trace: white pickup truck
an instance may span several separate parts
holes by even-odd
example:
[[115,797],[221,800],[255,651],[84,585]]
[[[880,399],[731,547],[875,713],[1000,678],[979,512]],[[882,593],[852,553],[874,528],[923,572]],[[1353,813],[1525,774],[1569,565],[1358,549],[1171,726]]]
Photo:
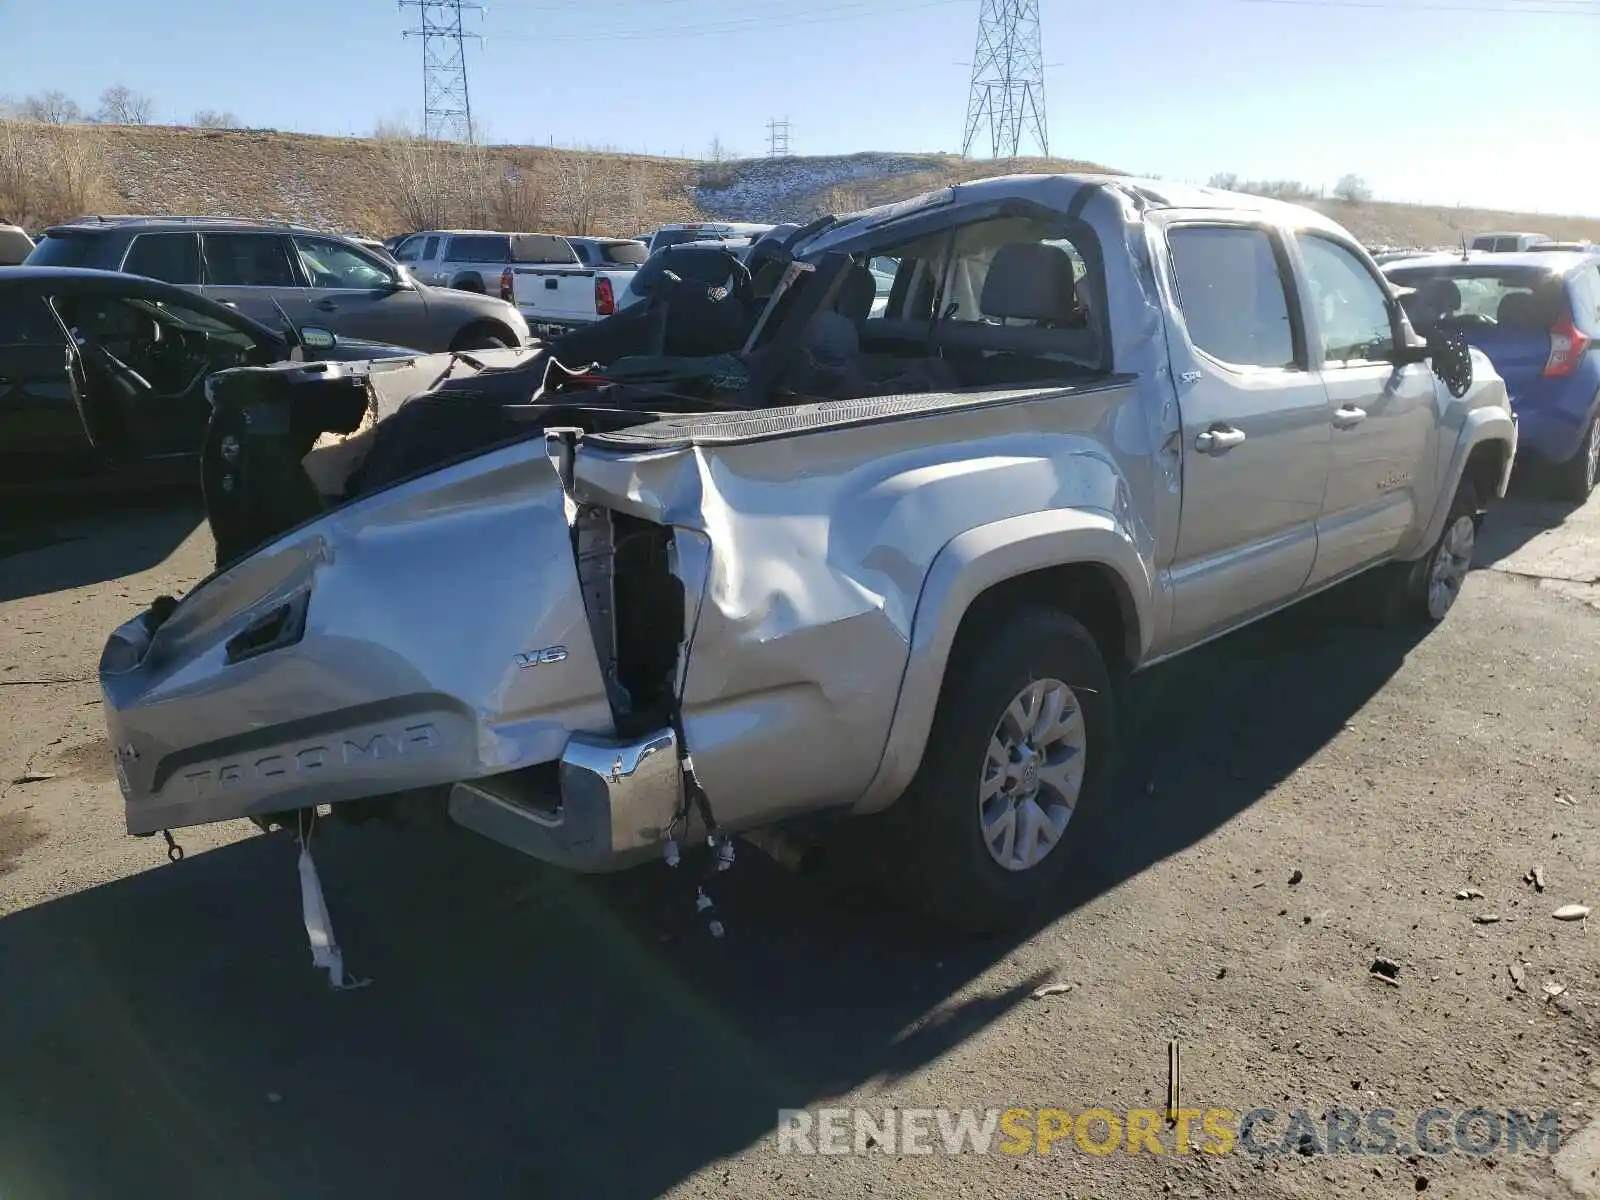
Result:
[[526,319],[534,336],[553,337],[612,315],[618,310],[618,300],[644,257],[644,248],[631,239],[569,238],[553,235],[517,235],[516,261],[506,265],[499,279],[499,297],[514,304]]

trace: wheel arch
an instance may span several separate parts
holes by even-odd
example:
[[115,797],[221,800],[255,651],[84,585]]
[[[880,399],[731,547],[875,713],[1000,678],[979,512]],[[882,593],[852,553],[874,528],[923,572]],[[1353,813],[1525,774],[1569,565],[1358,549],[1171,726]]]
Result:
[[482,294],[486,293],[486,285],[479,272],[467,271],[457,273],[451,280],[449,285],[452,289],[473,292]]
[[460,350],[471,335],[480,333],[502,338],[509,347],[517,347],[521,341],[511,328],[492,318],[481,318],[475,317],[466,322],[456,333],[450,344],[451,351]]
[[1447,466],[1441,474],[1432,512],[1426,526],[1418,530],[1414,540],[1404,552],[1395,556],[1403,561],[1413,560],[1428,553],[1441,535],[1456,493],[1464,478],[1474,480],[1480,503],[1504,497],[1508,486],[1517,448],[1516,420],[1507,407],[1485,406],[1467,414],[1450,454]]
[[1086,626],[1113,673],[1134,667],[1148,652],[1153,630],[1153,570],[1134,538],[1110,513],[1096,510],[1055,510],[1018,515],[965,531],[944,546],[933,561],[918,598],[912,624],[907,663],[878,772],[852,807],[857,814],[877,811],[890,805],[908,785],[922,759],[945,676],[966,634],[1016,606],[1032,604],[1067,612]]

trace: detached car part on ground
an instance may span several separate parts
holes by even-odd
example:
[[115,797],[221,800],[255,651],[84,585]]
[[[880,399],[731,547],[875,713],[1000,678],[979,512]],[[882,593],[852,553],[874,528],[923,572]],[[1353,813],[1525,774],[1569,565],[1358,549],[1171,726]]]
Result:
[[[1373,263],[1342,229],[1310,210],[1224,193],[1102,177],[1007,177],[763,238],[727,285],[653,288],[649,302],[543,348],[365,365],[247,369],[218,374],[204,475],[220,570],[181,600],[164,599],[111,635],[99,670],[131,833],[241,817],[293,825],[324,803],[338,816],[437,810],[504,844],[573,870],[612,871],[732,834],[812,836],[830,818],[932,913],[973,929],[1024,921],[1050,895],[1112,756],[1122,678],[1359,573],[1392,617],[1440,620],[1464,582],[1483,508],[1504,491],[1517,440],[1503,385],[1485,358],[1459,343],[1421,343]],[[893,270],[893,288],[876,317],[873,273]]]

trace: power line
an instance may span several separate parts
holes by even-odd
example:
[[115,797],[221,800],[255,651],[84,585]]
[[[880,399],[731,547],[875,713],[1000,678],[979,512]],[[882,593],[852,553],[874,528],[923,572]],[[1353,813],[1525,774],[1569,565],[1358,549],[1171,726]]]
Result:
[[468,38],[479,36],[465,32],[463,14],[469,10],[483,12],[482,5],[461,0],[397,0],[401,10],[413,6],[418,11],[418,27],[402,31],[402,38],[420,38],[422,43],[424,99],[424,136],[431,140],[471,142],[473,130],[464,43]]
[[879,8],[864,0],[810,10],[788,6],[764,10],[747,11],[746,16],[653,29],[573,34],[527,33],[496,34],[496,41],[523,41],[543,43],[614,43],[624,41],[717,35],[828,24],[932,9],[967,3],[969,0],[924,0],[918,3],[888,8]]
[[987,125],[993,158],[1016,157],[1024,128],[1031,132],[1041,155],[1049,157],[1045,109],[1044,76],[1039,0],[980,0],[978,36],[973,61],[962,149],[963,158],[969,156],[980,129]]
[[1264,4],[1293,8],[1339,8],[1381,10],[1391,13],[1418,12],[1439,12],[1497,14],[1524,16],[1529,15],[1600,17],[1600,7],[1545,8],[1534,6],[1556,3],[1574,3],[1574,0],[1530,0],[1525,4],[1509,6],[1502,2],[1496,5],[1477,5],[1426,3],[1391,3],[1380,0],[1240,0],[1241,3]]

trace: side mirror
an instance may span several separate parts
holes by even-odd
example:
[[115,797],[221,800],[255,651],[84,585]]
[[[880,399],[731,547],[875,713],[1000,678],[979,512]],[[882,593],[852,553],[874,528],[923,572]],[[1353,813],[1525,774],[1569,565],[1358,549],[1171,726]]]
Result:
[[404,290],[411,290],[416,288],[416,282],[406,267],[402,263],[391,277],[391,289],[395,291]]
[[1470,344],[1458,333],[1449,335],[1435,334],[1429,338],[1427,348],[1428,356],[1435,374],[1446,386],[1452,396],[1459,398],[1466,394],[1473,382],[1473,371]]
[[337,339],[335,334],[326,328],[315,326],[304,326],[299,331],[301,343],[307,350],[322,351],[328,351],[334,349],[337,345]]

